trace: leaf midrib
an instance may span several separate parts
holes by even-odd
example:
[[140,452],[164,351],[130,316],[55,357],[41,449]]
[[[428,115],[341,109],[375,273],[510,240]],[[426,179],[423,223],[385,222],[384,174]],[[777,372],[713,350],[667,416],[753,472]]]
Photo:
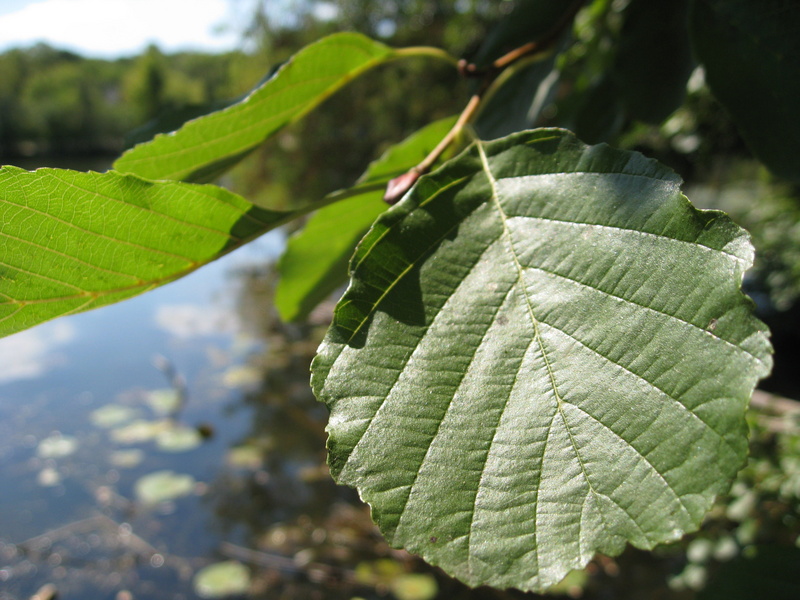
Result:
[[[595,489],[564,411],[565,400],[560,395],[549,355],[542,338],[540,328],[540,322],[536,316],[530,297],[525,291],[525,286],[521,285],[534,333],[534,339],[540,350],[556,402],[556,411],[547,430],[552,431],[556,417],[560,417],[582,475],[591,494],[597,498],[603,496],[617,504],[613,499]],[[481,142],[476,140],[476,145],[484,171],[492,191],[492,201],[503,225],[502,237],[504,237],[517,274],[517,281],[515,285],[520,285],[524,280],[525,270],[520,263],[507,222],[509,217],[500,203],[496,179],[493,174]],[[628,444],[635,452],[665,484],[676,500],[682,511],[691,519],[691,516],[679,495],[647,458],[634,447]],[[491,453],[491,447],[497,432],[496,428],[486,456],[479,481],[481,481]],[[468,534],[468,566],[473,554],[471,547],[471,536],[474,519],[470,523],[470,530]],[[631,515],[621,507],[644,537],[649,541],[649,537]],[[542,486],[540,481],[536,488],[533,504],[538,515],[538,497]],[[533,531],[537,565],[539,561],[538,531]],[[539,473],[543,472],[548,434],[541,455]],[[601,519],[605,522],[605,514],[598,502],[597,510]],[[620,437],[604,424],[600,423],[615,436]],[[581,412],[585,412],[579,406],[569,403]],[[476,494],[476,503],[480,487],[480,482]]]
[[[524,277],[524,272],[520,264],[514,248],[507,221],[507,215],[500,204],[497,188],[497,182],[491,171],[482,142],[476,139],[475,145],[478,151],[483,169],[491,188],[492,195],[491,200],[500,218],[503,228],[502,237],[506,238],[506,244],[517,272],[517,280],[513,287],[518,286]],[[557,403],[557,410],[547,429],[550,433],[557,413],[561,413],[561,405],[562,401],[558,391],[553,371],[539,331],[539,323],[535,316],[529,296],[523,292],[529,316],[534,333],[534,339],[539,348],[546,367],[551,387]],[[476,504],[478,499],[481,485],[498,430],[500,421],[498,421],[486,454],[475,496]],[[472,548],[472,532],[475,521],[474,515],[477,510],[477,505],[473,510],[473,517],[470,521],[467,545],[467,558],[470,571],[473,553]],[[534,549],[537,566],[540,562],[538,527],[533,531],[534,541]],[[549,433],[548,434],[543,445],[539,466],[539,473],[543,473],[544,461]],[[538,500],[541,487],[541,475],[532,502],[538,516]],[[579,458],[582,473],[587,481],[583,463]],[[577,456],[577,450],[570,432],[570,439]],[[503,411],[509,406],[507,399]],[[562,413],[562,420],[568,428]]]

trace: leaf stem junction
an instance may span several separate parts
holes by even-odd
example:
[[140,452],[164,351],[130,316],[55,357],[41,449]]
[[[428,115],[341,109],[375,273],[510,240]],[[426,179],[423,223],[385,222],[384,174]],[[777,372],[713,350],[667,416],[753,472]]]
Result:
[[[477,114],[483,100],[493,92],[493,85],[502,73],[522,60],[529,62],[543,59],[548,56],[566,28],[572,21],[579,9],[584,4],[584,0],[575,0],[572,5],[547,33],[538,39],[524,44],[498,58],[487,68],[481,69],[464,59],[457,61],[457,67],[462,77],[481,79],[480,85],[477,90],[470,98],[453,127],[429,154],[418,164],[407,172],[391,180],[387,185],[383,200],[391,206],[401,199],[421,176],[429,172],[445,151]],[[405,51],[420,50],[415,48],[409,48]]]

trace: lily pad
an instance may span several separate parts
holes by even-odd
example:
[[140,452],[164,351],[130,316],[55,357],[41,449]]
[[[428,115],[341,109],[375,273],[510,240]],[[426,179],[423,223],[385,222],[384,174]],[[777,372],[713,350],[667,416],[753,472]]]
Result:
[[236,561],[226,561],[207,566],[199,571],[194,577],[193,584],[195,592],[203,598],[222,598],[247,592],[250,586],[250,575],[246,566]]
[[149,391],[145,400],[155,413],[162,416],[173,414],[180,408],[182,401],[182,396],[178,391],[172,388],[166,388]]
[[37,453],[40,458],[60,458],[68,456],[74,453],[78,446],[78,442],[76,438],[59,434],[54,434],[42,440],[38,446]]
[[262,382],[264,374],[262,369],[253,366],[241,365],[228,368],[222,375],[222,381],[225,386],[229,388],[252,388],[256,387]]
[[159,434],[170,426],[169,422],[165,420],[155,421],[150,421],[139,419],[123,427],[112,430],[110,434],[112,441],[122,444],[135,444],[150,441],[156,438]]
[[62,478],[59,472],[54,467],[46,467],[40,471],[37,477],[37,483],[43,487],[52,487],[57,485],[61,482]]
[[152,505],[172,500],[190,494],[194,488],[195,480],[190,474],[178,474],[169,470],[160,470],[141,477],[136,483],[134,489],[137,499],[145,505]]
[[109,461],[114,467],[121,468],[132,468],[138,466],[143,460],[145,455],[143,451],[139,449],[128,449],[126,450],[120,450],[112,452],[109,457]]
[[263,465],[262,449],[254,445],[249,444],[231,448],[228,452],[226,461],[231,467],[246,469],[257,469]]
[[202,437],[195,428],[182,425],[178,425],[162,431],[156,436],[156,445],[161,450],[169,452],[182,452],[194,449],[200,445],[202,441]]
[[91,423],[97,427],[107,429],[119,426],[129,422],[139,417],[139,411],[134,408],[117,404],[107,404],[93,411],[89,416]]

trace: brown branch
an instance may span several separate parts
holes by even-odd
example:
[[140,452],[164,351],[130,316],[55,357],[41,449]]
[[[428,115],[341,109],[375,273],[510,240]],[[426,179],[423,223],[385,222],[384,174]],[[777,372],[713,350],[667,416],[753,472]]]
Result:
[[541,38],[527,43],[509,52],[492,63],[492,70],[501,71],[510,65],[524,57],[544,51],[548,51],[560,37],[564,30],[572,21],[585,0],[574,0],[569,10],[565,12],[556,24]]
[[392,205],[401,199],[411,188],[421,176],[427,173],[464,128],[477,113],[484,96],[491,85],[503,71],[521,59],[549,52],[561,36],[564,30],[572,21],[585,0],[575,0],[570,8],[542,38],[527,43],[507,53],[494,61],[488,69],[481,69],[463,59],[458,62],[459,73],[464,77],[482,79],[479,89],[470,99],[454,125],[442,140],[421,162],[404,174],[393,179],[387,184],[384,201]]

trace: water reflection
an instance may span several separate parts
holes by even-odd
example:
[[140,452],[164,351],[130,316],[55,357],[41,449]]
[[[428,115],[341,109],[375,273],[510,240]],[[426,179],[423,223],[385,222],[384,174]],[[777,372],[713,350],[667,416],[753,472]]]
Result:
[[47,324],[35,329],[22,332],[15,336],[13,343],[0,343],[0,385],[12,381],[39,377],[54,367],[67,363],[67,358],[63,351],[67,345],[76,338],[76,329],[71,323],[64,321]]
[[325,408],[314,400],[308,382],[308,367],[333,306],[326,306],[310,323],[300,326],[282,324],[271,309],[275,274],[270,264],[283,242],[278,233],[178,282],[120,305],[54,322],[0,341],[0,587],[0,600],[28,599],[45,585],[54,585],[61,599],[108,598],[186,599],[224,595],[257,598],[311,598],[394,597],[403,600],[427,600],[437,594],[437,575],[411,573],[424,567],[419,560],[388,548],[354,491],[334,485],[325,466]]
[[[242,391],[223,377],[226,368],[243,364],[248,354],[261,349],[262,343],[248,338],[235,312],[235,281],[228,275],[242,264],[270,260],[283,242],[278,234],[187,279],[124,304],[44,325],[0,341],[0,563],[0,598],[27,598],[48,581],[56,584],[61,598],[112,597],[124,589],[139,597],[192,597],[191,576],[211,559],[217,540],[203,497],[211,480],[224,468],[225,451],[247,427],[247,412],[227,410],[241,400]],[[174,378],[152,364],[156,355],[163,355],[186,380],[187,405],[181,410],[169,405],[169,391],[182,393]],[[216,436],[201,444],[212,428]]]

